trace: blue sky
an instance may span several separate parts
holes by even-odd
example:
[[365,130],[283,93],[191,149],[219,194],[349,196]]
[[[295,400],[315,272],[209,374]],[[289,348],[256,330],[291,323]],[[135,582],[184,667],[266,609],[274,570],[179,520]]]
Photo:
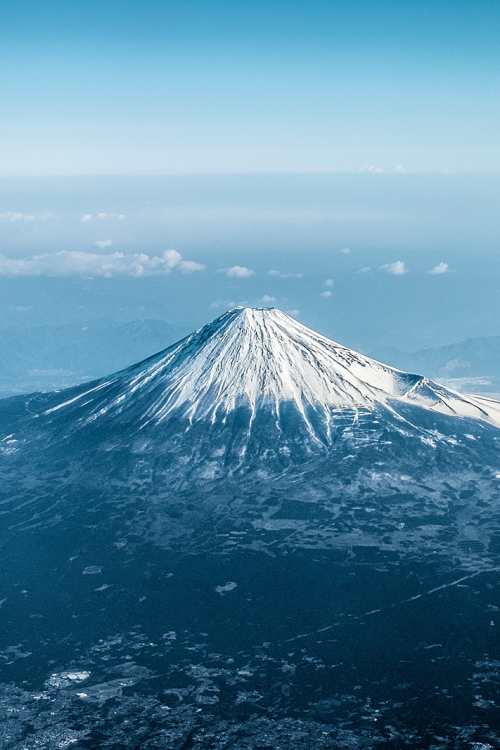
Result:
[[368,351],[385,344],[411,350],[481,335],[500,335],[499,315],[500,95],[500,4],[496,1],[367,0],[262,2],[127,0],[19,0],[0,7],[0,326],[31,326],[103,318],[126,320],[155,317],[194,328],[236,303],[276,305],[340,342]]
[[367,166],[389,170],[399,165],[411,172],[499,171],[500,155],[497,134],[500,111],[500,5],[496,2],[368,0],[253,3],[144,0],[24,1],[3,4],[0,13],[0,175],[107,174],[156,174],[173,173],[353,171]]

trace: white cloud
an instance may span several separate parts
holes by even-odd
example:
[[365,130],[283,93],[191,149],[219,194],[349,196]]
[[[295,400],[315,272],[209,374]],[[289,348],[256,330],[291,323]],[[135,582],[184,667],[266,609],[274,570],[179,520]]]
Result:
[[179,270],[183,273],[190,273],[195,272],[202,271],[206,269],[206,265],[202,264],[192,261],[187,261],[181,260],[179,264]]
[[364,165],[356,170],[359,173],[365,173],[380,174],[386,172],[400,174],[406,173],[407,169],[401,164],[397,164],[387,169],[377,165]]
[[374,165],[365,165],[357,169],[358,172],[363,173],[374,173],[378,174],[384,172],[384,169],[382,167]]
[[113,241],[109,239],[105,239],[107,240],[98,240],[95,242],[95,246],[99,247],[101,249],[105,249],[112,246],[113,245]]
[[30,215],[24,214],[17,212],[5,212],[0,214],[0,223],[31,223],[35,221],[34,215]]
[[278,277],[283,279],[298,278],[303,278],[303,274],[301,273],[283,273],[279,271],[275,270],[270,270],[267,274],[273,276]]
[[276,301],[276,298],[272,296],[268,295],[264,295],[261,299],[260,301],[263,303],[272,303]]
[[371,267],[366,266],[361,268],[358,271],[358,273],[367,273],[371,271]]
[[351,253],[351,249],[349,248],[343,248],[339,251],[344,254],[349,254]]
[[[124,214],[113,212],[99,212],[95,218],[100,221],[112,220],[117,221],[122,221],[126,218]],[[93,215],[89,213],[83,215],[80,220],[83,223],[89,222],[93,220]]]
[[436,266],[428,271],[427,272],[428,274],[433,275],[439,275],[450,272],[449,264],[442,262]]
[[224,273],[228,278],[246,278],[254,275],[254,271],[243,266],[238,265],[228,268],[222,269],[218,272]]
[[405,263],[402,261],[397,261],[397,262],[385,264],[379,267],[379,270],[385,271],[389,274],[397,276],[405,275],[405,274],[409,273],[408,269],[405,267]]
[[328,287],[332,287],[334,286],[334,282],[333,279],[330,278],[325,280],[324,285]]
[[31,224],[37,221],[45,221],[51,219],[53,215],[48,212],[40,212],[36,214],[25,214],[18,212],[6,212],[0,213],[0,224]]
[[167,268],[170,270],[177,268],[183,273],[188,273],[202,271],[206,268],[205,264],[201,264],[193,261],[187,261],[183,260],[181,255],[178,251],[171,249],[163,252],[162,258]]
[[323,291],[319,296],[323,298],[329,298],[332,296],[332,292],[327,290],[325,291]]
[[300,315],[300,310],[296,309],[290,309],[292,310],[287,310],[286,313],[291,316],[296,317]]
[[94,276],[108,278],[118,276],[138,277],[167,275],[175,269],[185,273],[203,270],[205,266],[191,261],[184,261],[179,253],[174,250],[163,251],[162,256],[150,256],[144,253],[126,255],[120,252],[105,254],[74,251],[64,251],[40,254],[25,259],[11,258],[0,255],[0,276],[14,277],[19,276]]
[[172,249],[163,252],[163,258],[164,258],[169,269],[173,268],[181,263],[182,258],[181,254],[177,251]]

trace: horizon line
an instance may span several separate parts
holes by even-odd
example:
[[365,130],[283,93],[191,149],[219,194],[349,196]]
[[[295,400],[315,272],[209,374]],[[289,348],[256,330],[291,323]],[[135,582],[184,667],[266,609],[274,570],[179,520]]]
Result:
[[306,170],[254,170],[200,171],[146,172],[107,172],[42,173],[26,173],[20,174],[12,173],[0,174],[0,179],[43,179],[82,178],[139,178],[180,177],[269,176],[300,176],[329,175],[371,177],[392,177],[403,178],[407,176],[438,176],[442,177],[471,176],[500,176],[500,170],[460,170],[414,171],[410,170],[398,171],[391,169],[372,170],[368,169],[344,170],[317,169],[313,168]]

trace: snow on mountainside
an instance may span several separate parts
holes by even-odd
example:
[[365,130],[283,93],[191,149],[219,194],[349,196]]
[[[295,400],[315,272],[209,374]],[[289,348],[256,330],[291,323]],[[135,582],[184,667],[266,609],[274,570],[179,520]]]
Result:
[[222,420],[241,405],[251,409],[250,423],[261,405],[270,406],[279,416],[282,404],[294,404],[305,420],[308,408],[323,411],[326,418],[333,411],[349,409],[372,411],[379,403],[397,411],[398,402],[453,416],[474,418],[500,427],[500,402],[460,394],[417,375],[409,374],[371,359],[314,332],[277,309],[235,308],[169,348],[113,376],[75,390],[58,394],[57,403],[46,409],[44,415],[54,415],[68,411],[88,424],[103,416],[126,415],[138,420],[138,425],[157,424],[174,414],[188,418],[191,423],[204,419]]

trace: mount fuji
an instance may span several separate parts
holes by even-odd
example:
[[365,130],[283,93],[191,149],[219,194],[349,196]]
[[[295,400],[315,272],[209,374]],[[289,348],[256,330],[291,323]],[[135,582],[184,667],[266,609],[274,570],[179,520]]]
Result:
[[500,402],[458,393],[420,376],[389,367],[321,336],[276,309],[236,308],[160,353],[111,376],[59,392],[32,394],[0,401],[0,564],[2,569],[0,658],[5,666],[0,701],[4,714],[0,746],[11,748],[100,747],[183,748],[383,748],[484,750],[500,743],[499,725],[500,629]]
[[375,405],[396,401],[416,404],[445,414],[478,418],[500,426],[500,403],[478,398],[468,398],[430,382],[425,378],[405,373],[372,360],[317,334],[276,309],[236,308],[170,348],[111,378],[103,381],[51,409],[46,414],[83,402],[89,415],[76,418],[85,421],[129,411],[141,427],[149,422],[161,422],[176,412],[192,421],[209,417],[213,423],[219,414],[223,419],[240,406],[249,408],[253,419],[258,409],[271,404],[279,421],[281,404],[293,404],[306,421],[306,409],[312,408],[328,416],[333,409],[373,409]]
[[208,444],[216,444],[224,471],[247,461],[249,452],[277,456],[285,463],[293,445],[296,454],[327,450],[339,437],[338,426],[357,425],[359,420],[398,425],[403,433],[410,426],[429,424],[430,413],[469,420],[500,426],[500,402],[485,398],[460,394],[421,377],[386,366],[317,334],[276,309],[235,308],[169,348],[113,376],[65,391],[10,400],[8,411],[13,419],[12,433],[2,436],[4,451],[18,451],[19,436],[24,443],[31,432],[58,440],[90,428],[94,441],[115,439],[144,452],[173,441],[185,442],[191,452],[194,448],[190,433],[195,433],[206,451],[195,451],[203,461],[213,452]]

